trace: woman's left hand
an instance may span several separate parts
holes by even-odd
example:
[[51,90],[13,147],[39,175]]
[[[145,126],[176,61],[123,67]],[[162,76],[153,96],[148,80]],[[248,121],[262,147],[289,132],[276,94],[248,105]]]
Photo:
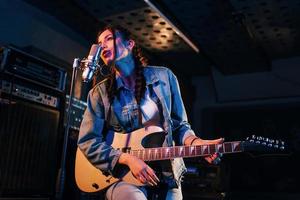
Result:
[[[192,145],[203,145],[218,144],[222,144],[224,142],[224,138],[221,138],[213,140],[204,140],[200,138],[194,141]],[[214,153],[214,154],[204,157],[207,162],[211,164],[219,164],[221,160],[222,154],[220,153]]]

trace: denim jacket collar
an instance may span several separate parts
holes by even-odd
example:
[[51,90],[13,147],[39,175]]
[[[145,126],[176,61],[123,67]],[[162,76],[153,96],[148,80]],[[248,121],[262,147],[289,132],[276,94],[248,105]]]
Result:
[[144,70],[144,75],[146,83],[146,85],[154,84],[155,83],[159,81],[158,77],[157,77],[153,71],[154,70],[151,70],[147,67],[145,67]]

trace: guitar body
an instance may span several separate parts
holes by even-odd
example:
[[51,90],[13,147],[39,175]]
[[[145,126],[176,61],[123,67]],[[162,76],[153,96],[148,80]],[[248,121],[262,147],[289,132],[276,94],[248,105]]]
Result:
[[[120,177],[116,178],[109,175],[104,174],[98,169],[91,164],[79,148],[77,148],[75,166],[75,177],[77,185],[81,191],[88,192],[97,192],[102,190],[106,188],[116,182],[121,180],[137,185],[144,185],[138,181],[128,169],[124,173],[120,173]],[[134,150],[160,146],[161,147],[164,140],[165,135],[161,132],[154,132],[156,133],[149,132],[143,128],[135,131],[131,133],[125,134],[115,132],[113,136],[111,146],[116,149],[123,149],[130,148],[130,150]]]

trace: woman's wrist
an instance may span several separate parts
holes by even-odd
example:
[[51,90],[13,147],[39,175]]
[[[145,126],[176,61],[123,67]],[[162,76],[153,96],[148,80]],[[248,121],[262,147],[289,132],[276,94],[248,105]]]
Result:
[[187,137],[184,142],[184,145],[192,145],[197,139],[201,139],[200,138],[194,135],[191,135]]
[[192,144],[197,140],[201,138],[196,137],[192,139],[190,143],[190,145],[194,145]]
[[118,163],[128,165],[130,161],[131,157],[131,155],[127,153],[122,153],[119,158]]

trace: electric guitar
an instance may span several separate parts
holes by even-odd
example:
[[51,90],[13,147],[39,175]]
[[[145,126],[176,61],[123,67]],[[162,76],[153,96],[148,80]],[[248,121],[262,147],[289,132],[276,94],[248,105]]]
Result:
[[[180,157],[184,158],[188,157],[207,156],[219,152],[223,154],[236,153],[247,151],[262,151],[285,150],[284,142],[282,141],[253,136],[243,141],[224,142],[223,144],[218,144],[194,146],[183,146],[161,147],[165,136],[162,132],[158,132],[150,133],[143,128],[127,134],[115,132],[112,137],[111,146],[116,149],[120,149],[124,152],[129,153],[145,161],[150,161],[167,160]],[[78,147],[77,149],[75,167],[75,177],[77,185],[81,191],[88,192],[97,192],[106,188],[117,181],[122,180],[140,186],[144,184],[140,183],[129,170],[124,171],[124,173],[120,173],[117,178],[102,172],[91,164]]]

